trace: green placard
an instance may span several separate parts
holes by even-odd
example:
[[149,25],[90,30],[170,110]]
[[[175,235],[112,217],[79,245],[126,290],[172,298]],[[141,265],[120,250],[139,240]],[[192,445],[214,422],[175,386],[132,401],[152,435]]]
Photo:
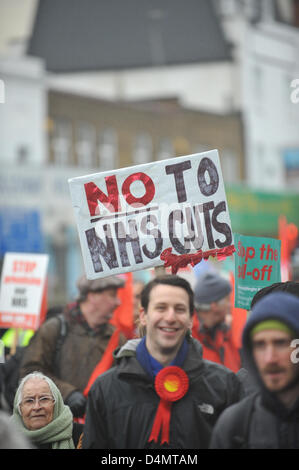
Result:
[[251,236],[274,237],[278,236],[278,226],[279,216],[283,214],[289,223],[293,223],[299,226],[299,214],[298,210],[299,202],[299,194],[294,192],[255,191],[245,186],[234,186],[226,186],[226,193],[230,216],[233,232],[241,233],[245,233]]
[[276,239],[250,236],[246,236],[238,234],[234,234],[234,242],[236,250],[234,257],[235,257],[235,306],[243,309],[250,310],[251,301],[256,292],[265,287],[281,281],[280,250],[281,241]]

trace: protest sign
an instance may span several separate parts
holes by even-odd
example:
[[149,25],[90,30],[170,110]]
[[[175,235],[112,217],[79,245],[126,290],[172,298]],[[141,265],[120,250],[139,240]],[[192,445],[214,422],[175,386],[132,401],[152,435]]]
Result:
[[209,256],[225,256],[233,253],[233,238],[218,153],[214,150],[208,152],[159,161],[127,168],[69,179],[70,190],[87,277],[91,279],[158,266],[171,266],[174,270],[189,263],[195,263]]
[[48,261],[48,255],[44,254],[14,253],[5,253],[4,262],[2,271],[0,291],[0,327],[8,328],[37,329],[44,314],[46,294],[46,277]]
[[281,241],[276,239],[250,236],[246,236],[238,234],[234,234],[235,245],[236,249],[235,256],[235,306],[243,309],[250,310],[251,301],[254,295],[262,288],[281,281],[280,251]]

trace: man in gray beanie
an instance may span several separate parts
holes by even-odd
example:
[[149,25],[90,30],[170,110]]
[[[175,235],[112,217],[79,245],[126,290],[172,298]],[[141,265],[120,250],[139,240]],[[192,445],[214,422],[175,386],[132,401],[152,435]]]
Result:
[[203,356],[204,358],[224,365],[235,372],[239,370],[241,366],[240,352],[238,348],[234,343],[229,323],[227,321],[231,313],[231,301],[230,296],[232,289],[230,282],[226,279],[217,273],[210,271],[200,277],[194,289],[194,295],[196,315],[193,323],[192,336],[199,340],[203,347]]
[[[121,304],[117,295],[118,288],[123,287],[124,283],[122,278],[115,276],[92,280],[88,280],[84,274],[77,282],[79,294],[76,302],[66,307],[62,314],[49,319],[43,323],[32,339],[25,352],[20,371],[21,378],[33,371],[40,371],[52,379],[59,389],[65,402],[70,407],[74,417],[80,417],[84,415],[86,404],[86,399],[84,391],[94,370],[99,363],[111,340],[116,346],[121,346],[126,342],[126,338],[120,333],[115,337],[116,328],[110,323],[114,310]],[[112,365],[112,360],[108,363]]]

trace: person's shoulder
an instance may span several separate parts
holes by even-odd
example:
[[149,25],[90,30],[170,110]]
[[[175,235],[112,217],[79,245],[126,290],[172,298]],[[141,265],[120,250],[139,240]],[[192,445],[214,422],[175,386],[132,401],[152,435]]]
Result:
[[33,339],[37,336],[41,335],[47,337],[57,333],[57,332],[60,327],[61,322],[59,317],[55,316],[45,320],[40,326],[33,336],[32,339]]
[[245,419],[246,412],[253,410],[254,404],[258,395],[257,393],[252,393],[252,394],[229,406],[223,411],[219,419],[220,425],[226,423],[224,422],[229,422],[234,427],[236,423],[239,423],[241,418],[241,420]]
[[256,397],[256,393],[244,398],[240,401],[229,406],[223,410],[218,419],[213,430],[210,449],[239,449],[248,447],[248,435],[250,427],[251,419],[252,414]]
[[211,361],[204,359],[202,367],[202,373],[206,380],[213,384],[213,388],[218,390],[219,392],[221,389],[224,394],[228,393],[230,397],[231,393],[240,399],[244,397],[244,388],[242,383],[237,374],[225,366],[221,364]]
[[258,397],[260,396],[258,392],[256,392],[248,395],[238,402],[230,406],[229,408],[232,408],[231,413],[235,414],[239,413],[240,410],[243,410],[249,407],[252,408]]
[[102,373],[94,382],[90,389],[90,390],[89,394],[94,395],[92,394],[97,394],[99,389],[109,386],[114,380],[117,380],[117,370],[118,366],[114,366]]
[[136,348],[140,341],[140,339],[128,340],[125,345],[115,351],[114,352],[115,365],[101,374],[95,381],[92,386],[89,393],[92,394],[98,394],[100,389],[104,392],[109,392],[110,386],[117,386],[123,375],[131,374],[135,375],[136,369],[136,365],[138,362],[136,359]]
[[16,424],[13,419],[6,411],[0,410],[0,449],[34,449],[30,442],[20,430]]
[[189,358],[192,358],[193,365],[196,362],[199,368],[199,373],[203,374],[208,378],[213,377],[217,377],[221,380],[226,381],[230,379],[234,381],[239,381],[236,376],[236,375],[232,370],[221,364],[209,360],[202,357],[202,346],[200,342],[192,337],[189,341],[191,348],[190,354]]
[[30,341],[29,346],[36,344],[37,341],[42,344],[46,341],[48,343],[54,344],[58,337],[64,338],[67,334],[70,328],[70,326],[66,318],[63,314],[54,316],[44,321],[32,337]]

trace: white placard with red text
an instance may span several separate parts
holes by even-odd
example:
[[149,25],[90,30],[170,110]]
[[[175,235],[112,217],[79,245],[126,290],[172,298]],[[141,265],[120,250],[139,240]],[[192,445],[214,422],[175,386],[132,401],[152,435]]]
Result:
[[194,253],[220,250],[233,245],[233,237],[219,158],[217,149],[203,153],[179,157],[161,161],[69,179],[70,190],[87,277],[93,279],[163,265],[161,254],[168,249],[173,255],[182,257]]
[[42,304],[45,295],[48,260],[48,255],[44,254],[14,253],[6,253],[2,270],[0,292],[0,327],[9,328],[11,327],[16,328],[31,329],[35,330],[39,327]]

